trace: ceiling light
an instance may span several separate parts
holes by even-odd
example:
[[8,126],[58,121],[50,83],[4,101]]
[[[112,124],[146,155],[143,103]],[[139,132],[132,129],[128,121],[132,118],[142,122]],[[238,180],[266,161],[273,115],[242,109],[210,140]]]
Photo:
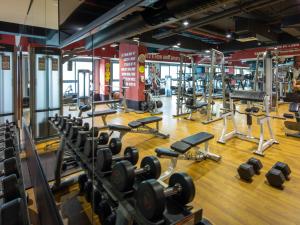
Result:
[[134,36],[133,41],[138,42],[140,38],[139,37],[135,37]]
[[102,47],[102,50],[106,50],[106,48],[104,47]]
[[188,26],[189,24],[189,22],[188,21],[184,21],[183,24],[184,26]]
[[227,33],[226,36],[226,38],[230,39],[232,37],[231,33]]
[[210,53],[210,50],[205,50],[205,53]]
[[173,45],[173,48],[179,48],[179,46],[177,45]]
[[256,43],[259,45],[257,46],[261,46],[261,42]]
[[119,45],[117,43],[113,43],[109,46],[112,47],[117,47]]
[[279,48],[275,47],[274,50],[277,50]]

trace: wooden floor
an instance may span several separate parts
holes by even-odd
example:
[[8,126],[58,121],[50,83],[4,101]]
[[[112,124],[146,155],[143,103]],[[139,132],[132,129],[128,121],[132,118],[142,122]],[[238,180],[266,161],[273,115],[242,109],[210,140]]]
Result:
[[[190,121],[183,118],[173,118],[172,116],[175,112],[176,103],[174,98],[164,98],[163,117],[161,129],[162,131],[171,135],[169,139],[165,139],[155,138],[150,135],[136,134],[127,134],[123,140],[123,148],[130,145],[135,146],[140,150],[140,159],[148,155],[153,155],[156,147],[168,147],[174,142],[192,134],[203,131],[209,132],[215,135],[214,140],[210,141],[211,151],[223,156],[221,162],[217,163],[209,160],[197,163],[190,161],[179,161],[176,170],[186,172],[193,177],[196,187],[196,196],[192,205],[197,208],[203,208],[205,217],[209,219],[213,224],[220,225],[256,224],[260,225],[269,224],[300,224],[300,147],[299,149],[300,140],[285,136],[283,122],[282,120],[272,120],[272,123],[276,137],[280,144],[273,146],[266,151],[265,157],[255,156],[251,151],[258,145],[237,139],[230,140],[225,146],[216,142],[221,133],[222,125],[222,120],[205,126],[201,122],[205,117],[199,114],[195,114],[195,121]],[[291,180],[285,183],[285,190],[278,190],[271,187],[265,182],[265,174],[272,166],[276,161],[282,161],[288,163],[291,168],[292,172]],[[261,175],[255,176],[252,183],[246,183],[238,179],[236,170],[238,166],[252,156],[259,157],[264,165]],[[139,114],[132,112],[128,113],[121,112],[107,117],[108,123],[116,123],[125,125],[132,120],[149,116],[149,114]],[[238,116],[239,120],[239,128],[246,131],[245,116]],[[96,127],[102,125],[101,119],[97,118],[92,121]],[[281,105],[279,113],[287,112],[288,105]],[[167,168],[168,160],[161,160],[163,169]],[[258,129],[254,126],[254,134],[258,135]],[[96,109],[101,110],[102,106]]]

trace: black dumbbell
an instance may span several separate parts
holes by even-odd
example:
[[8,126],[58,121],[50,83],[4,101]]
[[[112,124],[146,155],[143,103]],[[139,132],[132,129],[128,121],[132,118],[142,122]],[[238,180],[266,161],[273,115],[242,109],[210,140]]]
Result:
[[96,211],[94,212],[98,215],[100,223],[103,224],[106,219],[110,216],[112,212],[112,208],[108,202],[107,200],[103,199],[98,205]]
[[21,196],[20,188],[20,184],[16,175],[14,174],[10,174],[12,175],[6,176],[2,179],[2,187],[4,202],[8,202],[17,198],[20,198]]
[[27,225],[28,223],[28,221],[26,221],[27,215],[26,217],[27,211],[26,213],[27,210],[23,201],[21,198],[17,198],[13,200],[3,204],[0,207],[0,213],[1,215],[0,220],[0,224],[6,225],[4,224],[15,225]]
[[85,123],[81,126],[71,126],[69,133],[67,137],[68,139],[72,141],[72,140],[76,140],[76,139],[78,136],[79,131],[85,131],[89,132],[90,127],[89,124],[90,123]]
[[110,215],[105,218],[103,222],[100,223],[103,225],[112,225],[116,224],[116,214],[113,210]]
[[101,132],[98,139],[98,144],[101,145],[106,145],[109,141],[109,134],[106,132]]
[[137,149],[134,147],[127,147],[124,152],[124,155],[113,155],[112,151],[108,148],[104,148],[98,151],[97,150],[96,169],[99,172],[103,172],[110,171],[112,168],[112,164],[119,161],[123,160],[127,160],[133,164],[134,166],[137,162],[139,157],[139,153]]
[[78,181],[80,193],[83,193],[84,192],[84,188],[85,184],[88,180],[88,176],[85,174],[81,174],[80,176],[79,174]]
[[255,174],[260,174],[260,170],[264,167],[263,166],[260,160],[256,158],[253,157],[249,159],[248,160],[246,163],[242,163],[237,170],[240,178],[246,181],[251,182],[254,175]]
[[84,154],[89,158],[90,158],[94,155],[95,156],[97,155],[97,151],[102,149],[103,148],[109,148],[111,151],[113,155],[119,154],[122,148],[122,142],[120,138],[111,138],[109,142],[108,146],[104,145],[98,145],[98,139],[97,139],[93,137],[88,137],[85,142],[84,149]]
[[0,158],[0,162],[2,162],[6,159],[8,159],[16,156],[16,153],[14,148],[12,147],[8,147],[10,148],[5,148],[3,151],[2,157]]
[[14,139],[13,138],[8,138],[4,140],[2,140],[4,141],[0,143],[0,149],[6,149],[4,148],[14,147],[15,146],[14,141]]
[[79,166],[78,162],[76,160],[72,160],[72,161],[63,162],[62,165],[62,170],[65,171],[68,169],[73,168],[75,168]]
[[291,173],[290,166],[289,168],[288,164],[282,162],[278,162],[274,164],[274,165],[268,172],[266,175],[267,180],[270,185],[277,188],[282,189],[283,189],[283,184],[285,181],[290,179],[289,177]]
[[179,204],[183,206],[193,201],[195,194],[195,188],[194,183],[191,177],[185,173],[175,173],[170,176],[169,182],[169,187],[165,188],[156,180],[154,179],[143,181],[139,186],[136,193],[137,207],[143,216],[150,221],[160,219],[165,209],[166,199],[169,198]]
[[125,192],[130,190],[135,182],[135,178],[138,176],[140,180],[141,181],[149,179],[158,179],[161,173],[161,165],[159,159],[154,156],[147,156],[141,161],[140,168],[138,169],[128,161],[127,160],[123,160],[115,164],[112,170],[111,179],[111,181],[116,188],[118,190],[121,192]]
[[95,213],[97,213],[97,208],[99,204],[102,200],[103,198],[101,192],[96,188],[94,188],[93,191],[93,198],[92,198],[93,200],[92,207]]
[[89,180],[85,183],[84,188],[84,195],[87,201],[90,202],[91,202],[93,188],[93,184],[92,180]]
[[5,159],[3,162],[3,166],[4,170],[0,172],[0,175],[3,176],[8,176],[12,174],[15,174],[18,179],[20,175],[19,170],[20,170],[19,166],[17,162],[17,159],[15,157],[11,157],[13,158]]
[[74,126],[82,126],[83,124],[83,120],[80,118],[73,117],[71,121],[70,119],[66,124],[66,127],[64,133],[66,137],[68,137],[71,129],[73,125]]

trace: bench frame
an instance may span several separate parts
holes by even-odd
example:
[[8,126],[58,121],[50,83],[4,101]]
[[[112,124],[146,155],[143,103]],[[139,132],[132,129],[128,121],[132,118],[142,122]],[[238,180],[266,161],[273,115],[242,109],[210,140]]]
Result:
[[[257,123],[260,128],[260,133],[259,137],[254,137],[252,134],[252,126],[248,124],[248,132],[246,133],[239,131],[237,125],[234,112],[234,105],[233,100],[234,99],[230,98],[230,112],[227,112],[222,115],[223,121],[223,128],[221,136],[217,142],[224,144],[229,140],[235,137],[244,140],[256,143],[258,144],[258,148],[253,150],[253,153],[264,157],[264,151],[270,147],[274,144],[278,144],[278,142],[275,138],[274,132],[273,132],[269,115],[270,99],[267,95],[264,98],[264,107],[266,116],[262,116],[257,118]],[[270,138],[268,139],[264,139],[264,125],[266,124],[269,132]],[[230,117],[233,124],[233,130],[228,133],[228,120]],[[249,100],[248,103],[249,105]]]
[[[178,157],[174,157],[165,155],[158,156],[159,158],[163,158],[170,159],[170,164],[169,162],[168,168],[159,178],[160,181],[163,181],[169,178],[175,171],[177,165],[177,161],[180,160],[191,160],[196,162],[200,162],[207,159],[214,160],[212,161],[218,162],[221,160],[221,156],[210,152],[209,145],[209,140],[206,141],[196,146],[194,146],[186,152],[187,153],[182,154],[176,151],[170,149],[170,151],[174,151],[174,152],[178,153]],[[204,148],[199,147],[199,145],[201,145],[204,144]]]

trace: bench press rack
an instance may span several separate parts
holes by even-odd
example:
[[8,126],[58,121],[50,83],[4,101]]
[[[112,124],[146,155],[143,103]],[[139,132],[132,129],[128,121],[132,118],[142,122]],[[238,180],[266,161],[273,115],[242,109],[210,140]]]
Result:
[[[221,160],[221,156],[220,156],[209,151],[209,141],[214,138],[214,135],[206,132],[199,132],[199,133],[192,135],[174,143],[169,147],[172,149],[164,148],[158,148],[155,150],[158,157],[161,158],[166,158],[170,159],[170,163],[167,170],[160,176],[159,180],[163,181],[169,178],[175,171],[178,159],[185,160],[191,160],[197,162],[204,161],[202,160],[210,159],[217,162]],[[199,146],[200,144],[204,144],[204,148],[202,150]],[[189,152],[193,150],[190,149],[193,148],[194,152],[193,153]]]
[[[223,119],[223,128],[221,136],[217,142],[224,144],[229,140],[235,137],[244,140],[252,142],[258,143],[258,147],[252,152],[259,155],[264,157],[264,151],[268,148],[274,144],[278,144],[272,129],[271,123],[270,108],[270,99],[268,95],[264,92],[254,91],[235,91],[230,94],[230,108],[228,112],[226,112],[222,115]],[[239,112],[234,109],[234,100],[242,100],[247,101],[248,106],[250,106],[251,102],[263,102],[263,104],[265,111],[264,115],[258,116],[257,121],[258,126],[259,124],[260,130],[260,134],[258,138],[252,135],[252,124],[247,123],[248,125],[248,132],[244,133],[238,130],[237,122],[235,118],[235,112]],[[268,130],[271,137],[267,140],[264,139],[264,125],[267,124]],[[233,125],[233,131],[228,132],[228,119],[231,118]],[[253,114],[249,113],[244,113],[252,119]]]

